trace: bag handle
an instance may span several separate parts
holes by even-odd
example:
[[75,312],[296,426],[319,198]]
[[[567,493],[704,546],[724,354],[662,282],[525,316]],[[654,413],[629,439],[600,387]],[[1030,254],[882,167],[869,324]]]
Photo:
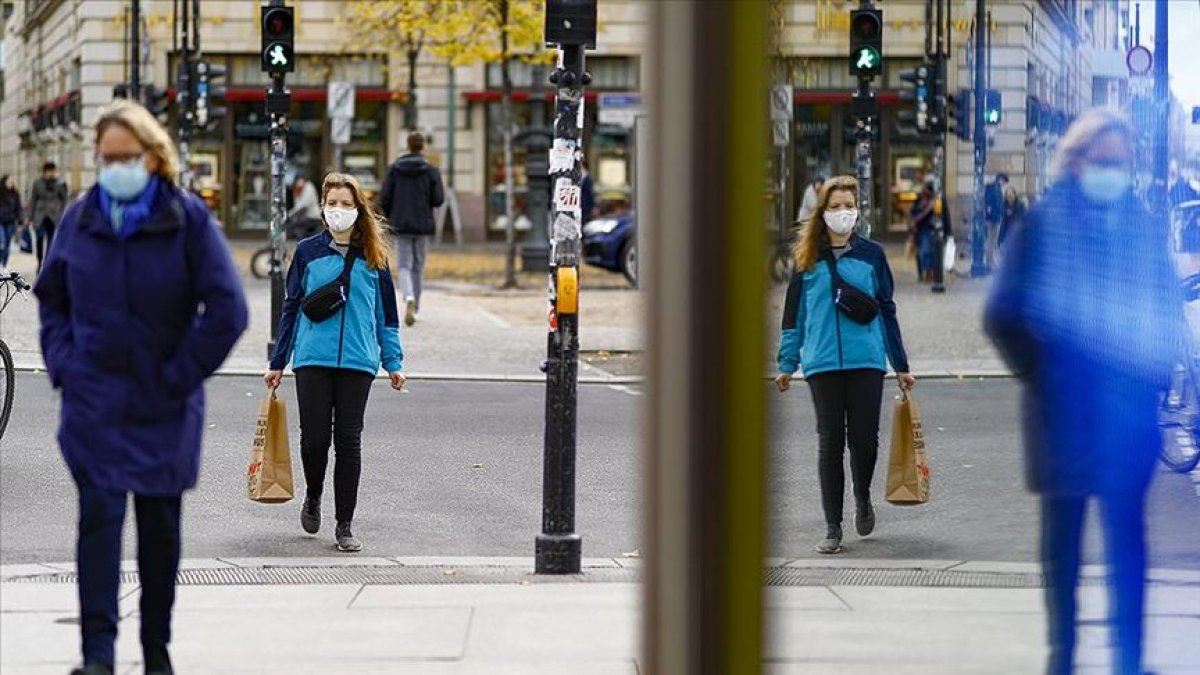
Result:
[[837,269],[837,263],[830,248],[824,249],[824,259],[829,269],[831,277],[831,297],[836,305],[838,296],[838,290],[842,283],[840,276]]

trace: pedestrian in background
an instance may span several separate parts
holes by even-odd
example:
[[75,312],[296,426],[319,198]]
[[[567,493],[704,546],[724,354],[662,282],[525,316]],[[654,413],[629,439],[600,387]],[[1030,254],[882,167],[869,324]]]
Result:
[[[875,529],[876,515],[869,496],[878,452],[878,434],[884,378],[889,360],[897,373],[900,389],[908,391],[914,386],[900,332],[893,295],[893,279],[882,246],[853,232],[858,219],[857,203],[858,183],[853,176],[839,176],[825,182],[814,215],[803,225],[793,251],[796,267],[787,292],[778,356],[779,374],[775,380],[780,392],[787,391],[796,372],[801,369],[810,386],[817,418],[819,443],[818,468],[827,536],[815,547],[819,553],[832,554],[841,552],[844,491],[844,452],[848,439],[856,512],[856,531],[864,537]],[[871,296],[877,306],[877,315],[868,324],[859,323],[844,316],[834,301],[834,267],[840,280]]]
[[21,198],[14,177],[10,175],[4,175],[0,180],[0,269],[6,268],[9,262],[12,244],[22,212]]
[[294,199],[293,204],[288,210],[286,220],[288,234],[298,239],[306,238],[318,232],[322,226],[320,218],[320,204],[315,187],[304,176],[298,176],[293,183],[292,192]]
[[[361,469],[361,439],[365,410],[372,383],[381,366],[389,375],[393,390],[402,391],[404,383],[397,305],[381,225],[364,196],[357,180],[348,174],[329,173],[322,186],[322,215],[326,230],[299,243],[287,274],[286,294],[278,331],[278,341],[264,380],[272,390],[280,385],[284,368],[291,362],[295,372],[301,431],[301,457],[308,491],[301,510],[301,527],[311,535],[320,532],[321,504],[331,441],[336,455],[334,471],[336,545],[340,552],[359,552],[363,545],[352,533]],[[303,311],[307,297],[346,274],[350,288],[343,306],[332,316],[315,322]]]
[[931,182],[925,181],[912,207],[910,215],[910,230],[916,252],[917,277],[919,282],[933,283],[936,254],[934,220],[934,214],[936,203],[936,195]]
[[1023,200],[1012,185],[1006,185],[1004,193],[1004,211],[998,237],[998,245],[1002,250],[1009,235],[1014,228],[1019,227],[1025,218],[1027,209]]
[[[63,391],[58,441],[79,493],[78,576],[84,667],[75,673],[105,675],[114,671],[122,537],[128,494],[132,492],[137,524],[141,638],[146,673],[158,675],[173,673],[167,649],[180,553],[181,494],[197,484],[204,419],[204,381],[220,366],[247,325],[247,305],[222,232],[202,201],[177,187],[179,159],[167,133],[144,107],[122,99],[99,112],[95,128],[97,183],[66,211],[34,290],[39,302],[42,352],[52,384]],[[52,195],[54,183],[47,181],[43,192]]]
[[54,238],[58,222],[61,218],[68,201],[68,189],[65,183],[58,178],[57,166],[52,160],[43,164],[43,177],[33,183],[29,200],[30,220],[36,236],[36,255],[40,272],[46,254]]
[[985,187],[985,194],[984,198],[986,231],[985,236],[985,256],[988,267],[993,269],[996,265],[999,240],[999,235],[1004,218],[1005,207],[1004,196],[1009,183],[1009,176],[1002,172],[997,174],[994,180]]
[[1185,330],[1182,299],[1168,253],[1166,224],[1149,216],[1133,192],[1133,129],[1115,113],[1094,109],[1081,115],[1060,142],[1052,167],[1055,182],[1029,212],[1027,225],[1014,229],[1004,264],[986,306],[985,328],[1024,387],[1023,418],[1028,487],[1041,496],[1041,551],[1049,616],[1049,674],[1071,674],[1076,642],[1077,594],[1086,506],[1090,499],[1098,500],[1105,535],[1116,651],[1115,673],[1141,673],[1146,555],[1144,503],[1161,441],[1157,420],[1157,401],[1181,355]]
[[801,204],[798,211],[796,220],[800,223],[805,223],[810,219],[817,208],[818,202],[818,198],[825,176],[818,174],[815,178],[806,185],[802,195]]
[[398,158],[389,168],[379,194],[379,210],[388,220],[388,226],[394,239],[397,252],[397,266],[400,290],[405,302],[405,324],[410,326],[415,323],[419,310],[428,240],[435,231],[433,209],[444,204],[444,193],[439,170],[427,162],[423,154],[426,139],[418,132],[413,132],[407,138],[408,153]]

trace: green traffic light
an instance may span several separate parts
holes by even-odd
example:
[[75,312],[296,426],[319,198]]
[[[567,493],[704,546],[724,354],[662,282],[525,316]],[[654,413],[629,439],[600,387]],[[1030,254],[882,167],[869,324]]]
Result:
[[880,55],[876,50],[870,47],[861,47],[857,53],[855,61],[855,69],[862,71],[869,70],[875,70],[879,67],[880,61]]
[[987,115],[986,120],[988,124],[992,125],[996,125],[1000,123],[1001,118],[1001,114],[999,110],[993,109],[987,111]]

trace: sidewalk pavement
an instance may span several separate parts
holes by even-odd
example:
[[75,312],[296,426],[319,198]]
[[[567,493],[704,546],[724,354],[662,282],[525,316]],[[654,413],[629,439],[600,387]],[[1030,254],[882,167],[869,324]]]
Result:
[[[176,603],[172,655],[181,673],[319,673],[465,675],[633,675],[639,672],[640,559],[585,559],[583,575],[560,578],[534,577],[528,558],[349,558],[337,559],[221,559],[184,561]],[[774,675],[809,673],[1037,673],[1043,668],[1045,621],[1036,565],[958,561],[890,561],[832,558],[767,561],[765,672]],[[71,564],[0,566],[0,670],[15,675],[66,674],[78,655],[77,601]],[[1154,570],[1148,586],[1147,666],[1157,673],[1200,673],[1200,572]],[[1103,569],[1087,568],[1081,593],[1080,658],[1081,673],[1109,673],[1110,656],[1105,626]],[[137,638],[138,590],[135,575],[123,575],[118,674],[141,673]]]
[[[442,248],[439,277],[429,280],[417,326],[401,328],[406,372],[412,377],[543,381],[539,366],[546,357],[547,307],[545,285],[527,283],[521,290],[505,291],[467,280],[471,275],[459,268],[476,264],[481,254],[475,250],[457,254]],[[895,249],[892,258],[900,320],[913,371],[920,376],[953,377],[1002,376],[1009,373],[982,332],[980,318],[988,280],[949,278],[947,294],[935,295],[917,280],[911,264]],[[584,287],[581,293],[581,380],[624,383],[640,375],[640,353],[644,345],[643,325],[644,293],[624,286],[605,271],[589,268],[584,270]],[[269,282],[250,278],[241,264],[251,308],[250,326],[221,370],[229,374],[257,374],[263,372],[270,329]],[[36,301],[16,299],[0,318],[0,333],[9,344],[19,369],[43,368],[38,345]],[[768,333],[771,337],[764,363],[764,375],[775,373],[775,350],[786,285],[773,285],[769,297]],[[22,254],[14,259],[13,268],[33,279],[33,258]]]

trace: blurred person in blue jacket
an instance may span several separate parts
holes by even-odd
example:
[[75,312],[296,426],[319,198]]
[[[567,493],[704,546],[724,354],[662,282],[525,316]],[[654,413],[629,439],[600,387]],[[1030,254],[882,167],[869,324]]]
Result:
[[181,494],[197,484],[204,417],[204,380],[216,371],[248,324],[247,304],[223,234],[202,200],[178,187],[179,159],[167,133],[144,107],[122,99],[99,112],[95,127],[98,182],[64,213],[34,290],[39,302],[42,352],[53,387],[63,391],[58,441],[79,493],[77,559],[84,667],[74,672],[86,675],[111,675],[115,664],[122,529],[130,492],[136,511],[142,648],[146,674],[165,675],[173,672],[167,650],[180,554]]
[[1161,438],[1157,423],[1157,400],[1182,352],[1185,329],[1182,298],[1169,257],[1167,225],[1150,217],[1131,189],[1134,157],[1131,126],[1116,114],[1098,109],[1083,113],[1063,137],[1053,163],[1055,182],[1012,234],[1005,261],[985,309],[985,328],[1024,387],[1023,416],[1028,486],[1042,497],[1041,548],[1049,616],[1049,674],[1069,674],[1074,666],[1076,599],[1085,511],[1089,498],[1098,500],[1105,531],[1117,652],[1115,673],[1141,673],[1146,545],[1144,533],[1145,496],[1153,473]]
[[[884,378],[889,360],[897,373],[900,389],[910,390],[916,381],[910,374],[893,298],[893,277],[881,245],[853,233],[858,220],[858,182],[853,176],[838,176],[824,182],[815,211],[803,225],[793,251],[797,268],[787,290],[778,355],[779,374],[775,381],[780,392],[787,392],[797,371],[802,370],[811,390],[817,419],[819,440],[818,469],[827,536],[815,547],[819,553],[834,554],[842,552],[845,449],[848,441],[856,511],[855,524],[859,536],[869,535],[875,528],[876,514],[869,495],[878,453],[878,435]],[[833,267],[841,280],[874,298],[879,313],[866,325],[847,318],[834,303]]]

